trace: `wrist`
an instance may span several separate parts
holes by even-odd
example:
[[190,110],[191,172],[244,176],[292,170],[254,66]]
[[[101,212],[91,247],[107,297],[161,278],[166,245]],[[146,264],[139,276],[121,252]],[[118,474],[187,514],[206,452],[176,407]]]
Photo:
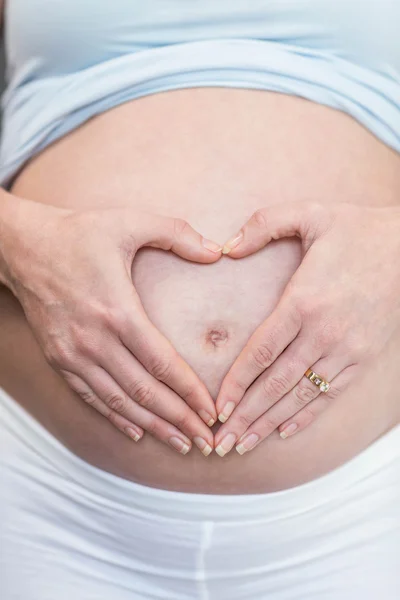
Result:
[[70,212],[16,196],[0,189],[0,283],[7,287],[17,296],[16,290],[19,282],[23,277],[23,273],[30,268],[29,263],[31,251],[45,234],[46,225],[50,224],[53,214]]

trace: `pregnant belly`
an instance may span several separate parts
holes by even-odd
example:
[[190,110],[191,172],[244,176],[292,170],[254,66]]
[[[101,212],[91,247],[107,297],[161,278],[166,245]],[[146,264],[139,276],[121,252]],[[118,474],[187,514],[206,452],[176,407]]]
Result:
[[[393,204],[400,195],[399,158],[344,114],[297,99],[269,93],[218,89],[198,89],[160,94],[124,105],[95,118],[41,154],[25,168],[14,185],[13,193],[58,206],[83,207],[127,205],[142,210],[183,217],[207,237],[223,243],[259,207],[278,202],[308,198],[330,203],[341,201],[381,205]],[[398,421],[400,405],[396,389],[397,347],[388,348],[379,363],[374,364],[307,429],[283,442],[276,431],[253,451],[241,457],[234,451],[222,459],[214,454],[205,459],[195,448],[184,457],[146,435],[139,444],[132,443],[78,398],[46,364],[16,301],[4,289],[0,296],[0,384],[66,446],[86,460],[113,473],[152,486],[189,491],[217,493],[238,493],[271,491],[296,485],[321,475],[355,455]],[[215,399],[224,375],[255,328],[270,314],[300,260],[299,242],[293,239],[276,242],[253,256],[237,261],[225,257],[215,265],[196,265],[155,249],[141,249],[133,264],[133,280],[149,317],[201,377]]]

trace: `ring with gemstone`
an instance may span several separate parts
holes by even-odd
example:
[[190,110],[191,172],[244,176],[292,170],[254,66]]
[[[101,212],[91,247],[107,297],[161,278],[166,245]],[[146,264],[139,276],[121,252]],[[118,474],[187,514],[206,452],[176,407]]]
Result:
[[314,372],[312,369],[308,369],[305,374],[306,377],[313,383],[317,386],[318,386],[321,392],[326,392],[328,391],[330,387],[330,383],[327,381],[323,379],[323,377]]

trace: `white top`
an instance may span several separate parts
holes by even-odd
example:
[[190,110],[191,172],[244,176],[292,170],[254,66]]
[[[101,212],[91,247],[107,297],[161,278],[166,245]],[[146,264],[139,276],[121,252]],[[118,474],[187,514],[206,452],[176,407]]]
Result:
[[269,90],[300,96],[348,113],[390,147],[400,153],[400,0],[130,0],[8,0],[5,16],[7,71],[8,86],[3,98],[3,135],[0,151],[0,184],[8,185],[28,159],[90,118],[128,100],[167,90],[202,86],[220,86]]

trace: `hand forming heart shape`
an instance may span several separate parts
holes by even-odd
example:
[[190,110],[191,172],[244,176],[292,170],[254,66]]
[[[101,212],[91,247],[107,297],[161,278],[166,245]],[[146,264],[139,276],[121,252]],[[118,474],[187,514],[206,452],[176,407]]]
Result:
[[[252,449],[278,428],[283,439],[303,429],[356,378],[363,364],[380,353],[400,324],[400,268],[393,258],[400,256],[400,211],[398,207],[373,208],[341,203],[331,209],[312,201],[268,207],[257,211],[238,234],[224,246],[223,252],[236,259],[252,254],[274,240],[290,236],[300,236],[304,253],[303,260],[287,285],[275,310],[253,334],[224,379],[216,404],[222,426],[215,438],[217,453],[223,456],[235,446],[240,455]],[[327,393],[303,375],[309,368],[331,383]]]

